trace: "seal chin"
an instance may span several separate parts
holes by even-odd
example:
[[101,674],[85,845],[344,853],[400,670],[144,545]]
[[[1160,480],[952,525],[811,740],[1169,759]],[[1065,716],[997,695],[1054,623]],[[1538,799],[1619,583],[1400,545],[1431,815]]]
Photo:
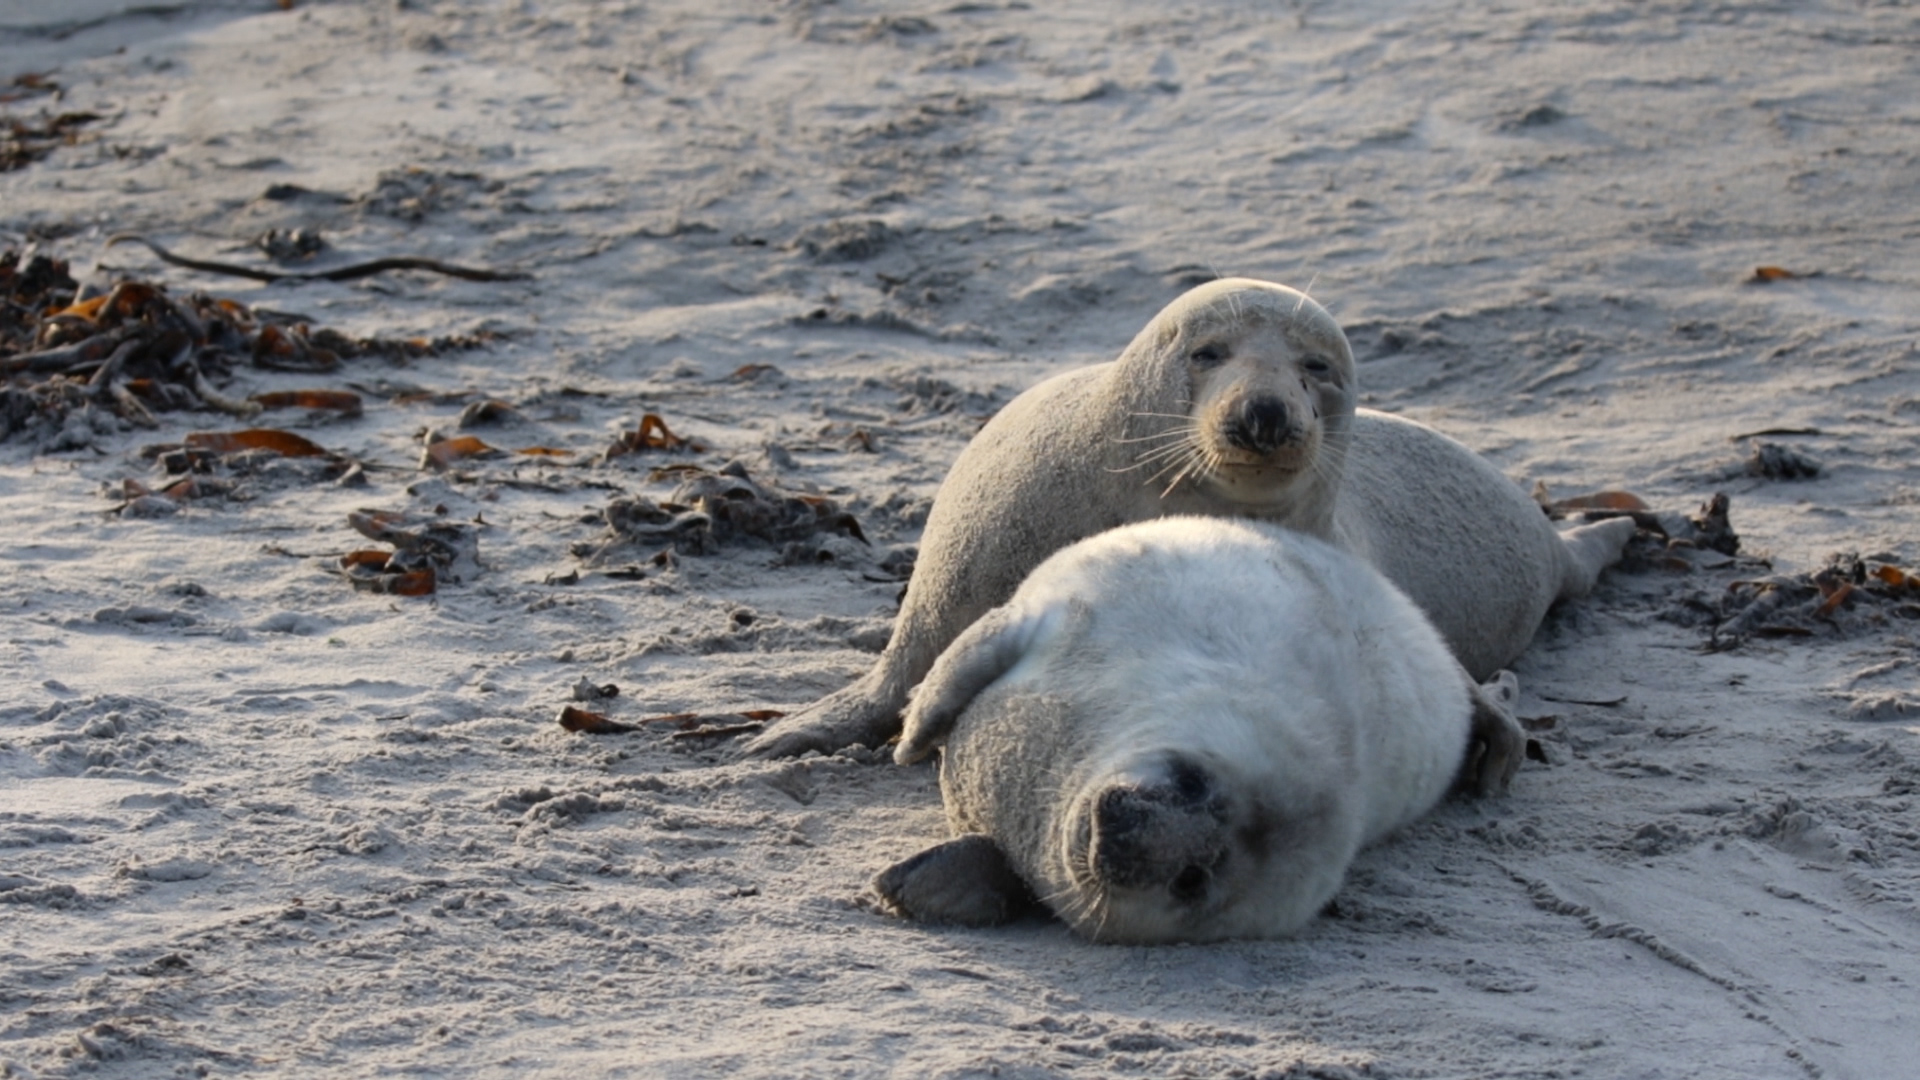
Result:
[[1249,462],[1222,460],[1214,462],[1196,479],[1196,483],[1212,496],[1252,509],[1287,506],[1300,503],[1303,491],[1313,478],[1312,454],[1297,451],[1292,453],[1276,454],[1265,460]]

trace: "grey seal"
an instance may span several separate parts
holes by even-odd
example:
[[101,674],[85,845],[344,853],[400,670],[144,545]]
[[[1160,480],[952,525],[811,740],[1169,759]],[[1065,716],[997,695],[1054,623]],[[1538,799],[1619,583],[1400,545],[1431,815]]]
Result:
[[953,839],[879,874],[875,888],[894,909],[915,919],[980,925],[1004,921],[1037,896],[1076,931],[1094,940],[1142,943],[1284,936],[1300,929],[1333,897],[1357,851],[1422,815],[1447,792],[1467,756],[1476,713],[1498,712],[1507,724],[1517,683],[1507,671],[1476,685],[1417,607],[1375,569],[1322,541],[1258,522],[1176,516],[1116,529],[1070,546],[1044,561],[1005,604],[977,620],[943,653],[913,697],[895,760],[910,764],[943,747],[939,780]]
[[[1483,679],[1521,654],[1552,603],[1587,593],[1634,532],[1632,521],[1616,518],[1558,533],[1529,495],[1468,448],[1427,426],[1355,406],[1355,365],[1347,337],[1324,307],[1285,285],[1227,278],[1190,290],[1157,314],[1115,361],[1061,373],[1023,392],[982,429],[955,462],[935,499],[888,647],[864,677],[770,727],[744,749],[753,757],[882,745],[896,734],[908,695],[944,648],[981,615],[1007,599],[1031,569],[1066,545],[1119,525],[1179,514],[1253,518],[1328,540],[1370,562],[1410,596],[1432,620],[1468,672]],[[1502,736],[1509,752],[1519,740],[1517,729]]]

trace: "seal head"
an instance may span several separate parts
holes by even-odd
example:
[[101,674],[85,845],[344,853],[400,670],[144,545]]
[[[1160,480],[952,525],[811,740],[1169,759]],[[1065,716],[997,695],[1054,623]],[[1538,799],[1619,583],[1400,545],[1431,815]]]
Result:
[[[1354,363],[1349,343],[1329,313],[1306,295],[1284,286],[1247,279],[1225,279],[1196,288],[1164,309],[1137,338],[1122,362],[1163,370],[1164,382],[1134,416],[1146,430],[1135,438],[1146,447],[1136,461],[1154,466],[1151,478],[1168,496],[1185,484],[1202,500],[1230,505],[1247,514],[1282,514],[1329,504],[1338,479],[1354,412]],[[1182,412],[1167,412],[1168,398],[1185,403]]]

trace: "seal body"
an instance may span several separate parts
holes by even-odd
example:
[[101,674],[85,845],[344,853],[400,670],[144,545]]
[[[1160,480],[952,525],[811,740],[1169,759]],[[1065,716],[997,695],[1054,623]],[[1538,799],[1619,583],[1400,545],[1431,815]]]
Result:
[[1633,532],[1626,519],[1585,526],[1562,537],[1518,487],[1465,447],[1426,426],[1354,407],[1355,375],[1350,345],[1322,306],[1283,285],[1228,278],[1192,289],[1156,315],[1116,361],[1063,373],[1024,392],[985,426],[956,461],[935,500],[888,648],[863,678],[773,726],[746,748],[749,755],[777,756],[882,743],[896,734],[908,693],[961,631],[1012,594],[1026,574],[1057,549],[1123,524],[1176,514],[1240,517],[1271,522],[1333,542],[1374,563],[1428,613],[1470,673],[1482,678],[1517,657],[1554,601],[1586,592]]
[[[1476,712],[1487,700],[1416,606],[1372,567],[1326,543],[1269,525],[1215,518],[1174,517],[1113,530],[1069,547],[1045,560],[1007,603],[975,622],[940,658],[913,698],[896,758],[912,762],[944,745],[940,781],[950,826],[959,839],[884,872],[876,884],[897,909],[925,920],[995,922],[1018,905],[996,901],[989,842],[1017,878],[1078,932],[1100,941],[1151,942],[1287,935],[1301,928],[1335,894],[1356,851],[1423,814],[1447,791],[1467,751]],[[1510,674],[1492,692],[1511,697]]]

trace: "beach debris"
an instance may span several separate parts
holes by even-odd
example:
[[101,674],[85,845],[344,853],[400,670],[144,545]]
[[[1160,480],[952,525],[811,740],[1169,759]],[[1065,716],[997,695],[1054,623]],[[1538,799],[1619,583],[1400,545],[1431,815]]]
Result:
[[309,373],[334,371],[347,358],[374,355],[398,361],[486,345],[500,336],[491,332],[426,339],[355,338],[331,329],[313,327],[304,316],[284,314],[201,293],[174,298],[163,286],[129,278],[104,291],[79,286],[62,260],[9,249],[0,253],[0,420],[0,441],[19,435],[38,439],[43,452],[90,447],[95,436],[133,426],[157,428],[156,413],[183,410],[212,410],[247,419],[270,407],[318,407],[356,416],[358,398],[335,391],[290,391],[295,397],[234,397],[218,388],[240,366]]
[[308,485],[323,482],[349,483],[348,477],[361,469],[358,463],[291,432],[257,428],[240,430],[189,433],[182,442],[150,444],[139,449],[139,457],[156,463],[164,479],[151,484],[131,477],[121,482],[118,493],[124,501],[113,511],[124,516],[154,517],[172,514],[188,502],[219,496],[238,503],[253,499],[263,484]]
[[474,436],[459,436],[428,441],[423,450],[420,468],[442,472],[454,464],[467,459],[502,456],[502,452],[490,446]]
[[1818,460],[1780,444],[1753,439],[1750,444],[1749,455],[1744,464],[1745,472],[1749,475],[1776,480],[1794,480],[1815,478],[1821,473],[1822,465]]
[[1818,277],[1821,271],[1797,272],[1775,265],[1762,265],[1756,267],[1747,281],[1751,284],[1768,284],[1779,281]]
[[675,728],[669,738],[679,740],[727,737],[761,731],[767,722],[785,716],[785,712],[771,709],[757,709],[728,713],[683,712],[643,718],[634,723],[614,720],[601,714],[569,705],[562,708],[557,718],[558,723],[569,732],[594,735],[631,733],[652,725]]
[[641,730],[635,725],[613,720],[604,715],[569,705],[562,708],[558,716],[558,723],[569,732],[598,735],[626,733]]
[[348,391],[312,389],[314,390],[280,391],[251,395],[247,400],[265,410],[300,408],[321,412],[333,412],[344,418],[359,417],[363,411],[362,399],[358,394]]
[[1737,443],[1754,438],[1774,436],[1818,436],[1823,434],[1821,429],[1813,427],[1769,427],[1764,429],[1741,433],[1729,437],[1728,441]]
[[596,684],[583,675],[571,688],[573,700],[590,703],[618,697],[621,689],[615,684]]
[[789,246],[817,262],[826,263],[863,261],[873,258],[901,239],[901,234],[885,222],[877,219],[839,219],[809,226],[801,230]]
[[473,580],[480,572],[477,531],[471,524],[447,520],[444,516],[373,510],[349,512],[348,523],[364,537],[393,545],[395,552],[365,551],[350,552],[340,560],[340,569],[359,590],[423,596],[434,591],[439,584],[457,584]]
[[522,418],[519,410],[510,403],[496,399],[487,398],[466,404],[456,422],[456,427],[461,430],[486,425],[494,425],[518,421]]
[[617,457],[646,450],[686,450],[696,453],[705,452],[708,447],[692,439],[676,435],[658,414],[645,413],[634,431],[622,433],[600,456],[599,460],[603,463]]
[[0,105],[37,96],[56,93],[61,90],[61,85],[52,78],[54,71],[26,72],[15,76],[0,86]]
[[[36,119],[17,117],[0,117],[0,172],[15,171],[41,159],[58,146],[76,144],[80,137],[79,128],[103,118],[99,113],[76,111],[50,115],[44,112]],[[16,78],[13,85],[24,85]]]
[[532,446],[507,450],[491,446],[475,436],[468,435],[445,437],[430,431],[426,437],[419,467],[434,471],[445,471],[457,464],[472,461],[505,457],[509,454],[550,458],[571,456],[572,451],[554,447]]
[[407,596],[431,595],[437,588],[437,576],[431,567],[409,567],[399,553],[368,549],[349,551],[340,557],[340,569],[356,589],[371,592]]
[[[1844,631],[1855,625],[1885,623],[1888,618],[1920,620],[1920,579],[1904,567],[1877,558],[1846,552],[1832,554],[1824,566],[1807,574],[1781,574],[1731,581],[1717,607],[1718,620],[1707,647],[1710,652],[1735,648],[1748,638],[1802,638],[1816,636],[1822,627]],[[1845,624],[1840,619],[1848,612],[1856,617]]]
[[357,200],[362,210],[366,213],[418,223],[437,211],[458,208],[491,186],[497,189],[500,185],[477,173],[465,171],[436,171],[414,164],[381,172],[377,177],[374,189]]
[[207,273],[240,277],[263,282],[296,281],[349,281],[397,270],[421,270],[468,280],[488,282],[531,279],[532,274],[516,271],[502,271],[462,266],[420,256],[396,256],[379,258],[324,270],[304,271],[273,270],[181,256],[143,236],[135,234],[117,234],[108,239],[107,246],[128,243],[141,244],[166,263]]
[[688,554],[702,554],[750,539],[785,545],[823,533],[846,535],[864,544],[868,542],[855,518],[826,496],[790,491],[754,480],[740,462],[731,462],[716,472],[689,464],[655,472],[655,478],[674,477],[680,481],[671,494],[661,502],[644,496],[615,496],[601,513],[586,520],[602,520],[608,529],[599,539],[573,544],[571,552],[593,567],[631,557],[631,547],[657,548],[665,543]]
[[254,428],[228,432],[196,432],[186,435],[182,445],[188,451],[196,450],[215,455],[226,455],[262,449],[286,457],[331,457],[331,453],[305,437],[279,429]]
[[329,247],[324,238],[317,230],[301,228],[286,230],[271,228],[255,238],[254,246],[275,260],[282,262],[305,261]]
[[146,518],[168,516],[178,512],[186,502],[219,496],[243,502],[247,497],[231,479],[200,475],[188,475],[156,489],[137,479],[127,478],[122,481],[121,489],[122,503],[112,511],[125,517]]

